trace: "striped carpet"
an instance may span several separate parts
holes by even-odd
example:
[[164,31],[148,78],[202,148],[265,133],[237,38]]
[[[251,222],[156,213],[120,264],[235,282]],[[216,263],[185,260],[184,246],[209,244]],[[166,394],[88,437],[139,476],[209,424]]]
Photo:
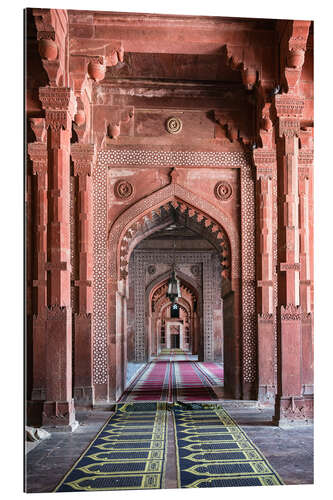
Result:
[[218,399],[221,390],[223,386],[223,370],[222,365],[215,363],[208,363],[194,362],[187,360],[173,361],[173,357],[166,361],[163,360],[151,362],[144,368],[132,382],[121,397],[119,401],[123,402],[128,401],[166,401],[171,402],[178,401],[210,401]]
[[168,439],[174,439],[168,433],[168,413],[173,420],[176,456],[171,459],[176,466],[177,488],[193,488],[283,485],[282,481],[265,457],[220,404],[204,403],[185,403],[141,402],[117,404],[115,412],[102,427],[90,444],[56,486],[54,492],[75,492],[125,490],[159,489],[167,487],[166,478],[170,463],[167,453]]
[[178,487],[185,488],[228,487],[241,486],[266,486],[283,484],[281,479],[260,451],[224,409],[220,405],[176,403],[173,408],[174,427],[176,440],[177,474]]
[[59,483],[54,491],[59,492],[72,492],[147,489],[159,489],[165,487],[167,440],[167,403],[126,403],[118,405],[115,413],[109,419],[76,462]]

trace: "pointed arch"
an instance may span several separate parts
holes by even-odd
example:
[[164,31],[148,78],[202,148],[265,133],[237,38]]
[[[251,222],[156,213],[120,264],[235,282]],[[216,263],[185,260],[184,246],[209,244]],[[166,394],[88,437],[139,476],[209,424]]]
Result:
[[[167,186],[138,201],[131,206],[117,218],[110,228],[108,238],[108,275],[119,280],[123,279],[126,275],[121,272],[127,265],[133,246],[130,246],[129,242],[136,233],[138,229],[144,222],[145,217],[152,217],[152,213],[157,213],[169,203],[175,203],[182,210],[187,209],[190,217],[195,217],[200,221],[204,220],[205,226],[215,232],[222,241],[225,233],[230,250],[231,278],[232,280],[239,278],[240,268],[240,253],[239,236],[233,220],[222,209],[217,207],[208,201],[200,197],[177,183],[172,183]],[[223,244],[221,250],[223,253]]]

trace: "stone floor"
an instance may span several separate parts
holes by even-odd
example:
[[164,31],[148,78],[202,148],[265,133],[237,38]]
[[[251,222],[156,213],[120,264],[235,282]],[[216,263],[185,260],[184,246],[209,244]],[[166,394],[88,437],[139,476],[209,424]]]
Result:
[[[248,404],[244,407],[235,408],[233,403],[226,403],[225,408],[267,458],[286,484],[313,484],[313,426],[309,425],[287,429],[281,429],[271,424],[273,409],[261,409],[254,405]],[[90,411],[77,411],[77,418],[80,423],[79,427],[73,434],[61,433],[53,433],[50,439],[43,441],[26,455],[26,492],[51,492],[63,476],[78,458],[92,440],[111,413],[110,411],[96,410]],[[168,430],[168,444],[166,488],[176,488],[176,467],[174,433],[171,419],[169,415]]]
[[226,409],[230,415],[235,420],[264,455],[286,484],[312,484],[314,481],[313,460],[314,438],[314,426],[310,424],[292,427],[287,429],[283,429],[272,424],[273,409],[247,408],[229,408],[226,404]]

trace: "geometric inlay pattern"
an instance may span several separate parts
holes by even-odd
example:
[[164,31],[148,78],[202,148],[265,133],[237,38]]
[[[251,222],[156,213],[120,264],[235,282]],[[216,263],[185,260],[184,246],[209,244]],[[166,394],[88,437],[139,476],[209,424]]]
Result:
[[164,151],[162,147],[156,150],[149,149],[135,149],[135,147],[127,146],[118,147],[114,146],[109,150],[103,150],[98,153],[98,161],[109,167],[114,166],[168,166],[197,167],[221,167],[225,168],[245,166],[248,162],[248,155],[244,152],[220,152],[204,151],[200,152],[196,151],[174,151],[170,150]]
[[257,350],[256,327],[257,320],[256,313],[256,261],[255,236],[256,232],[255,221],[255,182],[252,173],[251,165],[241,168],[241,225],[242,241],[241,245],[242,249],[242,344],[242,354],[243,381],[253,383],[256,379],[256,360]]
[[93,276],[93,383],[98,384],[106,383],[108,375],[107,346],[107,259],[107,168],[98,162],[93,167],[92,178],[93,176],[93,247],[94,251]]

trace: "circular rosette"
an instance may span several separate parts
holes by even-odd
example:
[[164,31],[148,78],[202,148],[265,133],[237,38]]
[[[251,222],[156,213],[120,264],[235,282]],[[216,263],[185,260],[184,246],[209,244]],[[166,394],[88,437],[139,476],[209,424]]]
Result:
[[230,199],[232,195],[232,188],[230,184],[225,181],[219,181],[215,186],[214,191],[216,198],[222,201],[226,201]]
[[114,187],[114,192],[116,197],[120,199],[127,200],[133,197],[134,193],[134,189],[133,185],[129,182],[125,180],[120,180],[118,181],[117,181]]
[[182,129],[182,122],[179,118],[175,117],[171,117],[167,120],[166,125],[167,131],[172,134],[176,134],[180,132]]

